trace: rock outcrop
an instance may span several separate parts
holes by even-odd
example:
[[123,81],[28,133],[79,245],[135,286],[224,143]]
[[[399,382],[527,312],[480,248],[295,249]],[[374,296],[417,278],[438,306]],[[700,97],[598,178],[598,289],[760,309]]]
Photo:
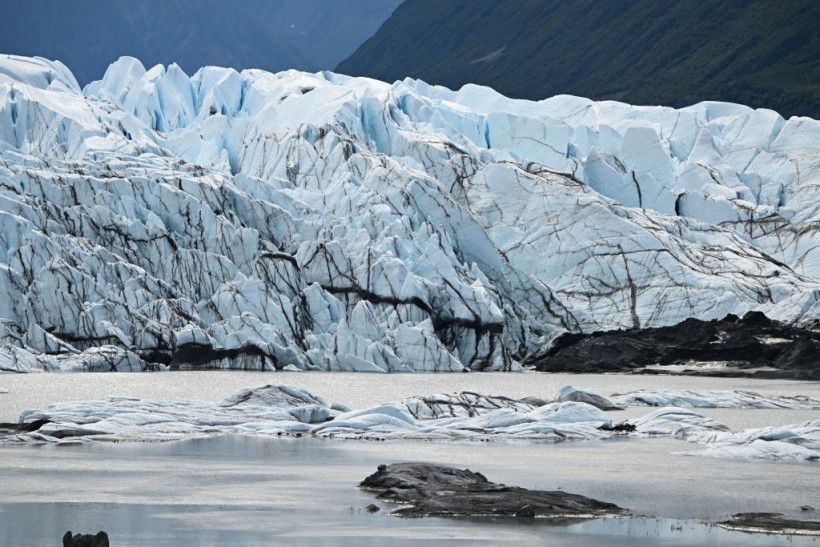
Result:
[[84,534],[78,533],[72,535],[72,531],[67,531],[62,540],[63,547],[109,547],[109,539],[107,533],[103,531],[101,531],[96,534]]
[[623,509],[614,504],[562,491],[541,491],[503,485],[491,482],[481,473],[438,465],[419,463],[402,463],[379,466],[377,472],[367,477],[359,486],[365,489],[377,491],[379,499],[406,505],[391,513],[403,516],[486,517],[515,517],[522,518],[545,517],[580,517],[584,518],[621,513]]
[[753,512],[735,514],[730,519],[716,523],[721,527],[749,532],[775,533],[795,535],[820,535],[820,521],[789,519],[778,513]]

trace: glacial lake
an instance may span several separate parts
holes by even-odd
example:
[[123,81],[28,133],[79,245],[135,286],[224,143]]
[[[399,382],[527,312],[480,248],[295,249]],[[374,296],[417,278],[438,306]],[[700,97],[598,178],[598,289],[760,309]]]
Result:
[[[57,545],[66,530],[88,533],[106,529],[115,545],[416,545],[424,542],[439,545],[820,545],[820,538],[734,532],[701,522],[725,519],[734,513],[753,511],[779,512],[793,518],[806,518],[799,508],[806,504],[820,509],[820,469],[817,462],[773,462],[695,457],[675,453],[697,450],[699,446],[667,438],[552,443],[513,441],[479,442],[360,441],[224,436],[164,443],[98,443],[58,446],[0,446],[0,545],[26,546]],[[22,408],[41,408],[52,402],[122,395],[154,399],[218,401],[241,388],[276,382],[308,388],[329,400],[357,408],[414,395],[465,390],[518,397],[531,395],[549,399],[558,387],[568,384],[609,394],[640,389],[745,389],[765,394],[820,396],[820,384],[782,381],[609,375],[503,374],[391,375],[327,373],[260,373],[215,371],[144,374],[56,374],[0,375],[0,421],[16,421]],[[562,489],[615,503],[645,517],[566,522],[397,518],[386,514],[392,507],[356,486],[381,463],[424,461],[471,468],[493,481],[536,489]],[[737,429],[794,423],[817,418],[820,411],[712,409],[700,411]],[[616,421],[649,413],[649,408],[610,413]],[[370,514],[364,508],[374,501],[383,511]]]

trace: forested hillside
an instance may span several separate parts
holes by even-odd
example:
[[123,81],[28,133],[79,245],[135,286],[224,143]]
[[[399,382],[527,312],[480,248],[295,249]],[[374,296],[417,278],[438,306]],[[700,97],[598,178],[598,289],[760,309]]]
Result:
[[371,38],[336,68],[339,72],[393,81],[409,76],[456,89],[467,82],[487,85],[511,97],[534,99],[565,93],[597,99],[615,99],[637,104],[661,104],[680,107],[703,100],[721,100],[774,109],[782,114],[820,117],[820,2],[812,0],[683,0],[677,1],[639,0],[448,0],[406,0]]

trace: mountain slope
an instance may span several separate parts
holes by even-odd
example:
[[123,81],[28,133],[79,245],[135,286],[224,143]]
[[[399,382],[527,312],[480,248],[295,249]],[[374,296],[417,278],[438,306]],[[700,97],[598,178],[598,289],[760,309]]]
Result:
[[612,98],[638,104],[661,104],[679,107],[705,100],[722,100],[775,109],[785,116],[800,115],[820,118],[820,35],[816,29],[820,16],[820,3],[807,0],[772,2],[765,0],[685,0],[665,3],[652,0],[613,1],[583,0],[568,2],[556,0],[497,1],[493,0],[409,0],[400,6],[372,38],[335,69],[341,73],[368,76],[388,81],[411,77],[455,88],[471,82],[490,86],[506,95],[517,98],[540,99],[563,92],[598,99]]
[[562,333],[669,325],[689,317],[709,319],[756,310],[786,322],[820,317],[820,149],[820,122],[803,118],[784,119],[773,112],[724,103],[704,103],[687,109],[645,108],[564,96],[537,103],[506,98],[487,88],[468,86],[457,92],[411,80],[392,84],[325,73],[242,71],[208,66],[189,78],[177,65],[147,69],[134,58],[122,58],[82,91],[62,64],[21,57],[0,57],[0,295],[0,369],[136,370],[159,366],[384,371],[510,370]]
[[[367,38],[373,35],[399,4],[402,0],[318,0],[250,0],[249,13],[265,14],[259,18],[275,36],[296,48],[311,60],[318,69],[330,70],[347,57]],[[287,68],[305,69],[294,65]]]
[[336,0],[330,3],[319,0],[246,0],[238,3],[221,0],[176,0],[172,2],[153,0],[134,2],[123,0],[89,0],[71,3],[58,0],[35,0],[28,2],[2,2],[4,17],[0,18],[0,52],[59,59],[69,66],[82,85],[100,78],[109,64],[124,55],[136,56],[148,65],[176,63],[191,72],[205,65],[231,66],[237,69],[254,68],[276,71],[294,68],[305,70],[331,69],[375,31],[401,0]]

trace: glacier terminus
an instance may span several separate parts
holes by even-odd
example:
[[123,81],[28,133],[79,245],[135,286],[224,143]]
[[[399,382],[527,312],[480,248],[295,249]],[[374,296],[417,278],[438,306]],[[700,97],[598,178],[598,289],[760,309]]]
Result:
[[521,370],[521,361],[565,333],[671,325],[688,318],[708,320],[757,310],[786,323],[820,319],[820,127],[819,121],[726,103],[700,103],[687,108],[641,107],[561,95],[536,102],[508,99],[487,88],[469,85],[455,91],[409,79],[391,84],[336,74],[203,68],[191,77],[175,65],[145,68],[136,58],[121,58],[98,80],[81,89],[65,65],[39,58],[1,56],[0,73],[0,371],[130,371],[172,368],[223,368],[394,372]]

